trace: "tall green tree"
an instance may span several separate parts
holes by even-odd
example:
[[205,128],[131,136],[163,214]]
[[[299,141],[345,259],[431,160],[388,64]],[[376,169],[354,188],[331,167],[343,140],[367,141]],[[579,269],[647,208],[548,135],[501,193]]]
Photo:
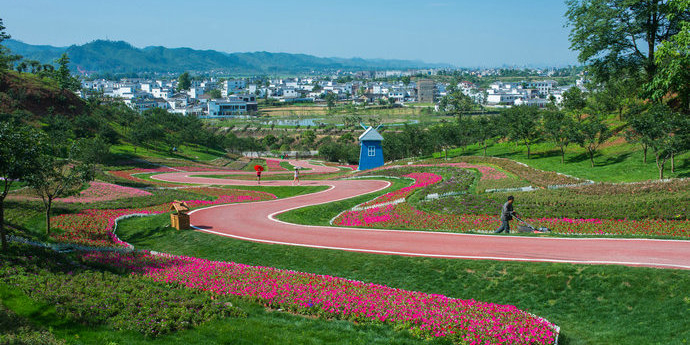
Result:
[[538,126],[540,118],[539,109],[533,106],[522,105],[509,108],[502,112],[501,117],[501,125],[507,129],[509,137],[513,140],[518,141],[523,143],[527,149],[527,158],[530,159],[530,148],[531,144],[538,140],[541,134]]
[[587,94],[582,92],[580,88],[576,87],[572,87],[563,93],[563,98],[562,105],[565,110],[575,113],[582,111],[587,105]]
[[7,33],[6,33],[2,18],[0,18],[0,73],[7,69],[11,68],[13,63],[21,58],[20,56],[11,54],[10,50],[3,46],[2,43],[5,39],[6,40],[12,37]]
[[71,75],[69,68],[70,59],[66,53],[63,53],[59,59],[55,60],[59,67],[53,74],[54,78],[62,89],[74,91],[78,91],[81,87],[79,80]]
[[688,19],[690,12],[669,5],[669,0],[565,0],[568,8],[566,14],[567,22],[571,29],[570,36],[571,48],[579,52],[578,58],[580,62],[587,64],[597,81],[604,82],[626,75],[635,75],[642,72],[646,80],[652,80],[655,76],[658,64],[655,56],[658,46],[679,32],[681,22]]
[[178,81],[177,90],[180,91],[189,90],[191,86],[191,80],[190,75],[188,72],[184,72],[178,77]]
[[4,201],[13,184],[18,180],[26,178],[33,170],[37,164],[37,159],[41,151],[44,140],[44,135],[38,131],[32,128],[15,124],[10,122],[0,123],[0,185],[2,188],[0,191],[0,235],[3,251],[7,249],[7,241],[4,223]]
[[329,93],[324,97],[327,103],[327,107],[329,112],[333,111],[334,107],[335,109],[336,103],[338,98],[336,94],[332,93]]
[[41,155],[31,173],[26,179],[28,184],[41,199],[43,201],[46,221],[46,235],[50,236],[51,226],[50,217],[53,201],[57,198],[69,195],[75,193],[85,182],[93,180],[94,174],[93,165],[83,162],[76,162],[47,155]]
[[461,117],[468,112],[472,110],[475,104],[471,97],[466,95],[452,83],[448,86],[447,95],[442,98],[439,103],[439,108],[449,114],[453,115],[457,117]]
[[[662,102],[665,96],[676,101],[669,104],[676,109],[686,114],[690,114],[690,67],[690,26],[690,22],[687,18],[679,23],[680,28],[678,32],[659,45],[655,58],[658,67],[658,71],[651,83],[647,85],[647,92],[655,102]],[[668,5],[673,9],[671,17],[673,19],[680,16],[679,13],[688,13],[690,10],[690,0],[671,0]]]

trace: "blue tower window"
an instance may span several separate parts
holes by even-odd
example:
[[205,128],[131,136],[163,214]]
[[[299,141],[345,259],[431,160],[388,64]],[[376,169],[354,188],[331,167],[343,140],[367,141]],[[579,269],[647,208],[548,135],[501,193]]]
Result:
[[376,148],[372,146],[369,146],[368,149],[368,156],[370,157],[374,157],[376,154]]

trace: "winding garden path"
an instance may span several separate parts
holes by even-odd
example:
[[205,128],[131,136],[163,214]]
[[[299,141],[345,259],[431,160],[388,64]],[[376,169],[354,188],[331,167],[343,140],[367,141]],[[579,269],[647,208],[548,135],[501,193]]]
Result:
[[[245,240],[266,243],[352,251],[369,253],[446,258],[568,263],[581,264],[608,264],[680,269],[690,269],[690,241],[678,240],[596,238],[570,238],[506,236],[448,233],[439,232],[299,225],[276,220],[275,215],[297,208],[341,200],[381,190],[389,186],[390,182],[378,180],[305,180],[300,185],[311,186],[331,186],[326,190],[316,193],[269,201],[212,206],[191,212],[191,224],[200,231]],[[151,177],[160,181],[223,185],[256,185],[256,181],[207,178],[202,175],[237,174],[255,174],[252,172],[180,172],[159,174]],[[288,161],[294,165],[312,169],[309,173],[323,173],[337,171],[337,168],[313,165],[306,161]],[[261,186],[291,186],[292,180],[263,180]],[[269,172],[262,175],[286,173],[285,171]]]

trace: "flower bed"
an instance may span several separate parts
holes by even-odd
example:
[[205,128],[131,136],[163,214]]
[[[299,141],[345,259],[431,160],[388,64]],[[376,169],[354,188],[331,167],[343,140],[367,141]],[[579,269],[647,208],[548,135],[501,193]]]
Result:
[[135,188],[122,186],[104,182],[91,182],[88,188],[82,191],[77,195],[68,197],[55,199],[55,201],[69,203],[90,203],[94,202],[114,200],[123,198],[127,198],[143,196],[150,196],[152,193]]
[[[403,175],[407,177],[415,178],[416,184],[384,195],[372,201],[363,204],[361,208],[344,212],[333,220],[333,224],[343,226],[381,227],[403,229],[426,229],[440,231],[462,232],[473,231],[491,231],[497,229],[501,223],[498,219],[499,203],[480,196],[461,196],[457,198],[463,200],[467,198],[473,200],[473,204],[465,208],[474,207],[480,211],[485,211],[489,208],[496,209],[496,215],[490,215],[473,212],[475,214],[439,214],[427,212],[418,209],[407,203],[389,204],[371,208],[363,207],[387,203],[397,199],[403,198],[412,193],[414,189],[423,187],[439,181],[441,176],[428,173]],[[524,220],[536,227],[548,227],[553,233],[566,234],[609,235],[690,237],[690,220],[661,220],[651,219],[639,220],[617,219],[596,219],[561,217],[541,217],[539,218],[528,218]],[[432,201],[438,207],[444,202],[450,201]]]
[[[549,171],[543,171],[509,159],[493,157],[465,156],[453,158],[454,161],[459,161],[464,163],[477,164],[488,163],[499,167],[530,182],[534,185],[544,187],[550,185],[571,184],[583,182],[583,180],[573,177]],[[442,163],[443,160],[436,159],[431,161]]]
[[[332,222],[337,225],[347,226],[379,227],[401,229],[413,229],[458,232],[478,231],[485,232],[495,230],[501,225],[497,215],[474,215],[470,214],[460,215],[447,214],[441,215],[421,211],[406,203],[401,204],[390,205],[362,210],[353,210],[344,212]],[[525,221],[536,227],[547,227],[557,234],[648,236],[669,236],[686,238],[690,237],[690,221],[658,220],[595,219],[576,219],[564,217],[565,218],[526,218]]]
[[[93,270],[62,255],[30,247],[16,248],[13,257],[0,257],[0,279],[5,283],[37,300],[54,305],[56,314],[62,317],[86,326],[108,325],[117,330],[133,330],[148,336],[153,336],[190,328],[216,318],[232,316],[241,317],[246,315],[242,310],[232,305],[229,298],[221,296],[209,298],[208,293],[187,289],[179,285],[165,285],[154,282],[140,275],[122,275],[103,270]],[[0,334],[0,344],[58,344],[63,342],[50,341],[50,332],[40,338],[22,342],[3,339],[4,334]],[[92,263],[84,260],[87,265]]]
[[[50,218],[53,228],[62,230],[58,233],[53,233],[52,238],[58,242],[71,243],[90,246],[128,246],[119,240],[112,232],[117,218],[133,214],[158,214],[168,212],[170,203],[148,207],[133,209],[89,209],[77,214],[66,214]],[[209,195],[212,191],[218,198],[212,201],[206,200],[189,200],[185,202],[192,208],[221,204],[276,199],[275,195],[263,192],[238,190],[232,190],[217,188],[223,191],[218,191],[214,188],[196,188],[197,193]]]
[[424,187],[438,182],[442,180],[442,176],[432,173],[413,173],[404,175],[403,177],[413,178],[416,182],[409,187],[405,187],[399,190],[382,195],[371,201],[370,201],[358,206],[365,207],[378,204],[388,203],[400,199],[405,198],[411,194],[416,189]]
[[374,169],[368,170],[362,175],[381,174],[381,170],[386,170],[386,174],[390,173],[392,169],[426,168],[454,167],[456,168],[477,169],[481,174],[481,180],[493,180],[502,179],[508,177],[505,173],[491,166],[475,164],[470,164],[462,162],[460,163],[450,163],[428,164],[402,165],[403,166],[386,166]]
[[173,169],[165,167],[159,167],[161,168],[150,169],[134,168],[136,169],[108,171],[108,173],[116,177],[139,183],[148,184],[154,184],[160,186],[179,186],[179,184],[175,184],[156,181],[152,181],[139,178],[133,175],[138,174],[155,173],[172,172],[176,172]]
[[86,262],[111,266],[148,277],[158,282],[181,285],[222,295],[230,294],[257,301],[268,307],[305,315],[312,315],[333,319],[389,324],[410,329],[412,333],[425,338],[438,337],[448,337],[458,344],[552,344],[557,336],[556,327],[547,321],[511,306],[457,299],[441,295],[397,289],[386,286],[356,281],[330,276],[288,271],[267,267],[250,266],[229,262],[221,262],[181,256],[153,256],[147,253],[128,254],[110,253],[90,253],[83,256]]
[[280,165],[280,161],[268,159],[266,159],[266,164],[268,168],[269,171],[285,171],[288,169],[286,169]]

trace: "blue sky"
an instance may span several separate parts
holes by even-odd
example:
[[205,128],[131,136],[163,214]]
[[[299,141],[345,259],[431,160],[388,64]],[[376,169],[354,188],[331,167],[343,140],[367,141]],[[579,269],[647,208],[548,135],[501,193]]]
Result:
[[13,38],[29,43],[62,46],[85,43],[97,39],[124,40],[138,47],[155,45],[236,52],[259,51],[302,53],[326,57],[348,57],[408,59],[448,63],[462,67],[516,65],[558,65],[577,64],[576,53],[569,50],[568,29],[564,28],[566,7],[563,0],[532,0],[528,1],[492,0],[420,1],[390,0],[319,0],[290,1],[286,0],[198,0],[194,1],[168,0],[111,1],[89,0],[0,0],[0,15]]

